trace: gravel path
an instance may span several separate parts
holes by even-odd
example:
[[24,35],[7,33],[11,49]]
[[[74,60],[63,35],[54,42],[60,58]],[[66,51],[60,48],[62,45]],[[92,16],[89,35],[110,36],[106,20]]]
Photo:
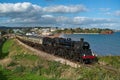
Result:
[[26,48],[34,52],[35,55],[42,57],[48,60],[52,60],[53,62],[53,60],[59,62],[63,64],[70,65],[72,67],[76,67],[74,68],[80,67],[80,65],[76,63],[70,61],[59,57],[57,57],[53,55],[51,55],[47,53],[33,48],[23,43],[17,39],[16,40],[17,42]]

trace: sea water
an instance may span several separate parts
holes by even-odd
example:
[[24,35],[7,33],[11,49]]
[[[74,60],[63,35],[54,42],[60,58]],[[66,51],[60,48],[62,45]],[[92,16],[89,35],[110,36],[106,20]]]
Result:
[[81,39],[79,38],[84,38],[84,40],[90,43],[91,50],[95,53],[99,54],[97,55],[103,55],[101,56],[105,55],[103,56],[110,55],[119,55],[120,57],[120,32],[116,32],[112,34],[64,34],[60,37],[71,38],[73,40],[77,41]]

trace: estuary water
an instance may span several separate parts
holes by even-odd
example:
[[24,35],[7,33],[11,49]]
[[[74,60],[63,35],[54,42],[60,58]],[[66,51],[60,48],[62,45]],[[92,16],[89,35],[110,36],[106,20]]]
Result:
[[79,38],[84,38],[84,40],[90,43],[90,46],[93,52],[98,54],[99,55],[103,56],[110,55],[115,55],[113,56],[118,55],[120,56],[120,32],[116,32],[112,34],[65,34],[61,35],[61,37],[70,38],[73,40],[77,41],[81,39]]

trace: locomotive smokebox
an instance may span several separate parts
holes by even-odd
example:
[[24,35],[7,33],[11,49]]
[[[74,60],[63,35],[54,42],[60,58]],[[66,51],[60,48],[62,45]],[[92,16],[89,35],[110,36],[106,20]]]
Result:
[[84,38],[80,38],[80,42],[84,42]]

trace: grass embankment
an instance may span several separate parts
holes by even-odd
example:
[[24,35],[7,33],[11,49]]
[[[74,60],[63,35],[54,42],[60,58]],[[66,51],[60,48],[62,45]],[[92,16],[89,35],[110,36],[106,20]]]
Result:
[[104,63],[102,64],[105,65],[111,66],[115,68],[120,70],[120,56],[101,56],[103,57],[99,57],[99,61]]
[[25,48],[24,48],[20,45],[14,40],[12,39],[8,39],[10,40],[5,41],[4,45],[2,45],[1,50],[2,54],[7,53],[6,57],[5,55],[3,60],[3,57],[0,61],[0,80],[119,80],[120,78],[120,71],[119,73],[120,67],[120,56],[116,57],[101,57],[99,60],[102,62],[107,64],[104,65],[109,65],[114,68],[118,70],[117,72],[112,70],[106,69],[104,67],[100,67],[98,64],[94,64],[92,67],[88,67],[84,66],[84,65],[79,68],[72,68],[69,66],[61,64],[58,62],[52,61],[48,61],[42,58],[35,55],[29,50]]
[[[2,38],[1,40],[0,38],[0,59],[1,59],[8,55],[9,53],[8,48],[9,46],[10,45],[6,45],[5,41],[6,43],[6,38]],[[12,42],[8,43],[10,44]]]

